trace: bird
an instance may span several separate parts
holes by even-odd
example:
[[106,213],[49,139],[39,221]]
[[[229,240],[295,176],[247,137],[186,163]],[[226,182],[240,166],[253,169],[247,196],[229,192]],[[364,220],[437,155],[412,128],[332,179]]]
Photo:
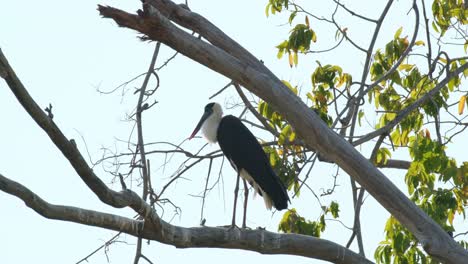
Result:
[[204,109],[204,113],[189,138],[192,139],[201,129],[204,136],[210,143],[218,143],[223,153],[237,173],[236,189],[234,190],[235,196],[232,222],[231,227],[235,227],[235,220],[237,197],[239,186],[239,178],[242,177],[244,184],[245,197],[244,204],[244,214],[242,227],[246,229],[246,217],[248,190],[246,183],[247,182],[252,186],[255,192],[262,196],[266,207],[269,211],[273,207],[280,211],[288,208],[289,197],[286,188],[271,166],[269,160],[262,147],[249,129],[244,125],[240,119],[234,116],[230,115],[223,116],[222,108],[220,104],[212,102],[207,104]]

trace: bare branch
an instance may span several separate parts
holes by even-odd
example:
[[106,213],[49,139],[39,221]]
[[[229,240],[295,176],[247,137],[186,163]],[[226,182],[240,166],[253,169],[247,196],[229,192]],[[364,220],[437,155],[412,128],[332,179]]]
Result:
[[[114,19],[119,25],[137,30],[143,34],[149,39],[160,41],[192,59],[222,74],[243,86],[270,104],[282,114],[308,146],[312,146],[318,151],[334,161],[363,187],[397,219],[414,234],[427,252],[442,261],[457,263],[466,263],[468,259],[468,252],[463,249],[434,221],[410,200],[372,164],[365,158],[351,145],[327,127],[313,111],[283,84],[276,76],[269,74],[267,70],[258,70],[265,65],[251,64],[229,54],[226,49],[222,50],[217,47],[196,38],[174,25],[156,9],[151,15],[141,12],[137,15],[132,14],[110,7],[99,6],[100,13],[105,17]],[[453,73],[459,73],[462,66]]]
[[341,2],[337,0],[333,0],[334,2],[345,10],[352,15],[360,18],[367,21],[375,23],[378,23],[378,21],[374,19],[369,18],[361,15],[351,10],[344,5],[345,4],[339,3]]
[[331,241],[308,236],[293,234],[279,234],[261,230],[245,230],[208,227],[185,228],[172,225],[157,217],[150,222],[144,222],[110,214],[68,206],[53,205],[46,202],[22,185],[11,180],[0,174],[0,190],[22,199],[26,205],[45,217],[53,219],[67,221],[119,231],[135,236],[154,240],[181,248],[197,247],[220,248],[243,249],[258,252],[264,254],[287,254],[315,258],[333,262],[346,264],[359,263],[373,263],[357,254]]
[[117,234],[112,237],[112,238],[108,240],[103,244],[93,251],[83,258],[74,264],[79,264],[86,261],[87,263],[88,261],[88,259],[95,254],[100,250],[106,247],[118,238],[122,233],[123,232],[118,232]]
[[0,72],[5,73],[4,78],[10,88],[18,100],[32,118],[47,134],[52,141],[67,159],[80,177],[87,185],[98,197],[103,202],[117,208],[130,207],[141,215],[151,217],[153,213],[150,207],[134,192],[130,190],[125,190],[117,192],[108,188],[94,173],[78,150],[74,139],[69,140],[65,137],[59,128],[55,124],[42,110],[31,97],[11,67],[0,49]]
[[136,236],[143,230],[143,222],[120,216],[76,207],[50,204],[24,186],[0,174],[0,190],[17,197],[24,201],[26,205],[41,215],[47,218],[52,219],[73,222],[86,225],[104,228],[110,230],[119,231]]
[[137,151],[135,155],[139,152],[140,154],[141,169],[143,180],[143,192],[142,196],[143,200],[147,200],[149,183],[149,175],[146,156],[143,134],[142,113],[145,109],[143,106],[143,103],[148,83],[154,68],[161,44],[161,42],[158,42],[155,47],[155,49],[151,60],[150,65],[142,85],[138,92],[140,93],[136,109],[137,136],[138,138]]
[[269,131],[273,136],[278,137],[279,133],[272,128],[268,123],[266,119],[260,115],[252,105],[243,92],[241,88],[237,83],[233,83],[234,86],[239,95],[247,108],[257,119],[263,126],[265,130]]
[[228,87],[232,85],[232,82],[230,82],[221,89],[217,92],[211,96],[210,95],[209,100],[213,99],[215,97],[221,93],[228,88]]

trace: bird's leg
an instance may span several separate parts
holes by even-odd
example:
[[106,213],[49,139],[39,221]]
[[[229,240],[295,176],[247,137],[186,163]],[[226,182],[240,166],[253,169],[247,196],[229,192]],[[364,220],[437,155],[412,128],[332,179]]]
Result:
[[249,190],[247,184],[246,180],[244,179],[243,178],[244,190],[244,212],[242,228],[246,228],[246,222],[247,206]]
[[236,210],[238,194],[239,188],[240,173],[239,171],[237,175],[236,186],[234,192],[234,204],[233,213],[231,229],[232,228],[236,226],[235,223]]

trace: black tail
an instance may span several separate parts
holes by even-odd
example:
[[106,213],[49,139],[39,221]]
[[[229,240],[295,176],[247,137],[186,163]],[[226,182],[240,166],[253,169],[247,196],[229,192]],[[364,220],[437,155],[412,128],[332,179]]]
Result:
[[273,187],[269,195],[273,202],[275,208],[280,211],[280,210],[287,209],[288,207],[288,201],[290,201],[287,191],[284,185],[280,179],[272,169],[271,170],[274,176],[275,177],[271,177],[274,178],[276,182],[272,187]]

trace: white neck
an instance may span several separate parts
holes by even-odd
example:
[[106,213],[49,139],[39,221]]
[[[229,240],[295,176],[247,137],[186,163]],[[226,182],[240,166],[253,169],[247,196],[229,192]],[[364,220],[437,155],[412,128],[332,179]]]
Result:
[[202,127],[202,132],[206,138],[210,143],[214,143],[217,142],[217,130],[222,117],[220,114],[214,113],[213,113],[206,119]]

